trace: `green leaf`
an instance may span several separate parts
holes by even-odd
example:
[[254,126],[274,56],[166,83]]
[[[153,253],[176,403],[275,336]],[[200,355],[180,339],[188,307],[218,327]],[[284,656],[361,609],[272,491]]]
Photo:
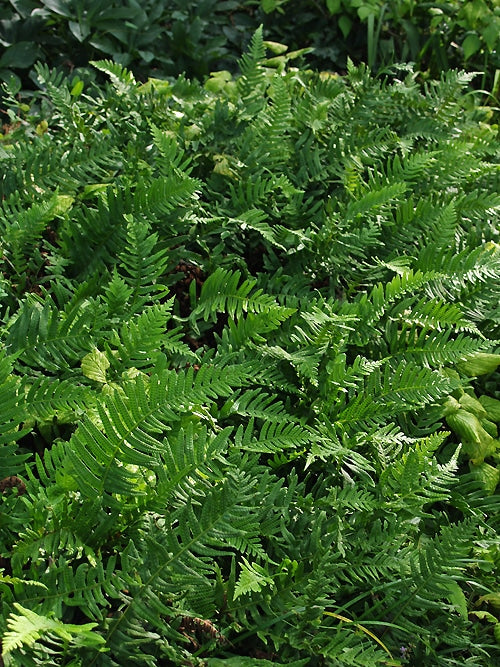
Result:
[[28,68],[41,57],[41,53],[39,45],[35,43],[26,41],[19,41],[14,44],[6,48],[0,58],[0,67],[5,68]]
[[487,494],[493,495],[500,481],[500,470],[498,467],[494,467],[484,461],[476,465],[471,462],[469,465],[472,476],[480,482]]
[[481,40],[477,34],[473,33],[468,35],[464,40],[462,44],[462,47],[464,54],[465,59],[467,60],[470,58],[481,49]]
[[351,31],[353,24],[352,20],[346,15],[344,13],[338,20],[338,25],[341,30],[344,37],[345,38],[347,38]]
[[82,80],[81,79],[77,79],[72,87],[71,92],[70,91],[71,96],[76,98],[77,97],[81,94],[84,88],[84,84]]
[[107,383],[106,372],[110,366],[110,362],[105,354],[97,349],[94,350],[83,357],[81,365],[83,375],[91,379],[101,383]]
[[458,584],[454,581],[450,581],[448,585],[449,594],[448,595],[450,601],[455,607],[458,611],[460,615],[463,619],[467,619],[468,617],[467,601],[464,593]]
[[331,15],[334,15],[340,12],[342,7],[342,0],[326,0],[326,4],[329,11]]

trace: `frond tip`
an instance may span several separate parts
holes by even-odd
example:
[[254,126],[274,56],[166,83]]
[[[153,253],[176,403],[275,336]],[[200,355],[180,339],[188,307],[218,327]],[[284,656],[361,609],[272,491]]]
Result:
[[2,642],[3,649],[2,658],[15,650],[30,648],[37,642],[47,640],[53,645],[56,644],[58,653],[71,646],[88,647],[100,651],[106,651],[105,640],[101,635],[93,631],[98,623],[74,624],[67,624],[56,619],[41,615],[16,603],[12,603],[18,613],[11,613],[7,619],[8,631],[3,635]]

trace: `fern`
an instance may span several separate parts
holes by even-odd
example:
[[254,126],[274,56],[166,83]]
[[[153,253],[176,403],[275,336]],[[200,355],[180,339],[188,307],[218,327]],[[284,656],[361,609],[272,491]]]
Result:
[[262,289],[255,289],[256,279],[246,279],[239,285],[241,275],[240,271],[232,272],[219,268],[205,281],[198,303],[192,313],[193,320],[196,316],[202,316],[205,321],[210,318],[214,318],[217,312],[227,312],[231,318],[240,318],[244,312],[270,314],[271,318],[292,314],[292,310],[279,306],[271,296],[264,294]]
[[101,636],[91,632],[96,627],[96,623],[80,624],[76,625],[63,623],[54,619],[41,616],[32,611],[14,602],[18,614],[12,614],[7,621],[9,631],[4,635],[3,644],[3,656],[20,647],[29,647],[42,638],[47,637],[66,648],[70,644],[91,646],[93,648],[99,647],[103,649],[104,640]]
[[[22,123],[3,139],[0,155],[1,228],[0,325],[0,573],[2,651],[5,665],[202,665],[288,664],[357,665],[408,664],[443,667],[499,662],[493,623],[483,623],[494,611],[498,462],[496,401],[498,392],[498,131],[463,90],[469,78],[456,72],[423,86],[411,68],[373,78],[365,67],[349,64],[347,76],[270,66],[260,28],[241,60],[241,75],[214,77],[204,85],[186,80],[140,82],[120,64],[102,61],[95,65],[111,84],[86,83],[85,95],[72,95],[71,81],[39,65],[39,90],[25,115],[12,95],[7,100]],[[460,413],[461,429],[451,430],[450,405]]]
[[262,25],[253,35],[248,53],[244,54],[239,63],[241,74],[238,85],[241,96],[245,101],[249,97],[248,102],[253,102],[256,106],[258,96],[263,92],[263,88],[265,84],[265,75],[263,67],[261,63],[265,56],[265,49],[263,39]]
[[20,363],[25,363],[31,367],[55,371],[59,369],[72,367],[85,352],[90,351],[89,333],[99,331],[99,308],[97,304],[84,300],[69,304],[66,312],[60,311],[50,297],[42,304],[36,299],[28,299],[24,301],[18,313],[10,324],[5,342],[6,348],[10,354],[15,354]]

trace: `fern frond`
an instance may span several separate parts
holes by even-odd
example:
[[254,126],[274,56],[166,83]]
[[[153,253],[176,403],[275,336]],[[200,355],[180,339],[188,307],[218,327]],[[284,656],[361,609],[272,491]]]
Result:
[[251,102],[257,103],[258,98],[263,95],[266,77],[262,63],[265,57],[265,48],[263,38],[263,28],[261,24],[252,37],[248,51],[243,55],[238,64],[241,72],[241,76],[238,80],[237,85],[242,98]]
[[262,426],[258,434],[255,433],[255,416],[252,416],[249,421],[246,427],[239,426],[234,436],[234,442],[235,446],[247,451],[267,453],[273,453],[292,448],[299,450],[303,449],[311,440],[314,437],[310,431],[298,424],[276,421],[265,421]]
[[157,250],[159,236],[155,233],[151,233],[149,224],[135,219],[131,216],[126,216],[127,224],[127,248],[121,253],[119,266],[125,274],[125,281],[133,290],[130,299],[131,308],[136,312],[140,312],[146,303],[156,300],[165,294],[166,288],[159,282],[161,277],[165,273],[168,260],[166,249]]
[[308,347],[289,352],[282,346],[275,345],[261,346],[259,353],[262,358],[268,358],[276,360],[288,362],[297,372],[302,378],[316,386],[318,382],[318,369],[323,357],[322,350],[312,347]]
[[408,293],[416,293],[424,286],[434,281],[440,277],[440,273],[433,271],[423,272],[419,270],[406,270],[395,276],[387,284],[379,283],[373,287],[369,294],[365,293],[357,297],[355,309],[350,303],[343,306],[341,312],[352,313],[359,317],[361,323],[356,332],[356,337],[365,343],[369,340],[373,332],[372,326],[376,324],[390,308],[394,304]]
[[373,189],[354,201],[348,204],[345,214],[348,220],[355,220],[360,216],[365,216],[383,207],[387,204],[393,205],[405,194],[407,187],[403,182],[398,183],[396,182],[387,186],[383,186],[377,189]]
[[234,220],[238,225],[242,231],[249,229],[257,231],[265,241],[282,250],[290,252],[296,252],[302,249],[310,240],[308,235],[285,227],[281,225],[277,224],[271,226],[266,220],[267,216],[263,211],[256,209],[251,209],[240,215],[238,219]]
[[67,310],[60,311],[51,298],[47,297],[43,305],[36,299],[29,298],[23,301],[18,313],[11,322],[5,342],[6,348],[10,354],[16,355],[18,361],[35,369],[44,369],[50,372],[54,372],[70,368],[92,348],[92,334],[96,335],[100,325],[99,308],[96,303],[86,300],[69,304]]
[[403,300],[391,309],[391,317],[401,322],[404,327],[418,326],[429,331],[442,331],[451,327],[456,331],[466,331],[480,337],[481,334],[476,325],[465,317],[460,306],[456,303],[445,302],[439,299],[432,299],[425,297],[416,302],[411,296],[407,300]]
[[184,333],[180,327],[173,329],[167,330],[167,324],[171,318],[173,299],[164,303],[146,307],[141,314],[136,314],[120,327],[106,346],[109,351],[108,361],[118,374],[130,368],[143,368],[151,365],[152,359],[160,352],[165,350],[176,360],[196,360],[196,356],[185,343],[181,342]]
[[122,155],[112,144],[109,139],[103,138],[100,143],[93,143],[89,149],[82,151],[80,146],[72,147],[53,142],[49,137],[43,136],[33,145],[27,144],[17,148],[10,165],[10,173],[5,195],[9,196],[17,190],[38,198],[41,192],[58,190],[63,195],[74,195],[80,188],[82,183],[110,183],[113,173],[122,166]]
[[[201,607],[189,609],[193,614],[210,614],[214,607],[214,592],[210,580],[212,569],[209,556],[230,553],[231,548],[252,555],[262,555],[258,537],[260,533],[259,518],[261,513],[249,499],[255,494],[255,482],[238,475],[225,479],[218,487],[211,490],[196,505],[189,500],[170,517],[171,530],[160,531],[153,525],[148,525],[144,552],[140,554],[135,545],[130,545],[122,555],[123,570],[130,573],[137,572],[139,577],[131,577],[127,583],[129,592],[120,612],[112,622],[106,638],[116,657],[121,657],[128,641],[129,625],[138,616],[153,628],[161,628],[164,623],[162,616],[171,613],[171,605],[185,607],[182,598],[196,600]],[[190,596],[200,588],[205,592],[205,599]]]
[[196,193],[200,190],[201,182],[188,176],[183,172],[179,172],[174,174],[150,180],[146,186],[139,182],[136,186],[134,194],[134,210],[146,214],[168,214],[173,210],[197,198]]
[[457,386],[457,382],[437,372],[425,368],[421,368],[410,362],[399,364],[395,369],[388,364],[383,369],[377,369],[367,377],[365,390],[347,405],[336,417],[335,422],[343,427],[352,428],[351,424],[367,421],[377,423],[384,417],[392,416],[435,402],[452,392]]
[[488,341],[474,339],[461,333],[451,340],[451,331],[431,332],[424,328],[420,330],[415,326],[403,327],[398,331],[391,331],[388,326],[387,335],[391,353],[397,356],[403,355],[407,359],[427,367],[440,367],[454,364],[475,352],[486,350],[489,346]]
[[217,312],[227,312],[231,318],[239,318],[244,313],[276,313],[279,318],[283,314],[289,315],[294,312],[278,305],[273,297],[264,293],[262,289],[254,289],[258,280],[250,278],[245,280],[240,284],[241,272],[224,269],[219,267],[208,277],[203,286],[199,300],[191,315],[192,321],[201,316],[206,321],[210,319],[215,322]]
[[162,174],[166,176],[173,172],[177,174],[185,174],[189,175],[192,170],[192,158],[183,150],[179,147],[176,138],[163,131],[154,125],[151,125],[151,131],[155,145],[162,157],[163,161],[158,165]]
[[18,648],[30,647],[36,642],[45,638],[60,646],[61,653],[66,645],[76,644],[85,645],[97,649],[105,650],[102,635],[92,632],[97,624],[93,623],[81,624],[68,624],[55,619],[40,615],[33,611],[17,603],[13,603],[17,613],[12,613],[7,620],[8,631],[3,636],[3,657]]
[[[63,557],[59,557],[43,574],[42,579],[45,586],[51,591],[58,606],[64,606],[81,608],[88,618],[98,621],[102,620],[104,611],[110,608],[113,600],[120,599],[120,589],[125,585],[120,576],[116,555],[110,555],[104,562],[99,556],[90,558],[92,563],[86,562],[73,566]],[[42,611],[53,606],[46,603],[42,593],[30,594],[26,602],[39,605]]]
[[97,61],[91,61],[90,64],[100,71],[103,72],[109,76],[117,93],[121,95],[131,95],[136,90],[138,85],[132,73],[121,65],[110,60],[101,60]]
[[[291,147],[288,136],[288,129],[291,117],[291,100],[288,87],[280,75],[275,75],[271,83],[269,96],[271,101],[270,106],[258,115],[248,130],[248,135],[252,138],[252,142],[249,146],[243,137],[242,151],[245,156],[250,148],[249,154],[245,161],[251,164],[256,160],[261,168],[265,166],[270,169],[287,163]],[[257,148],[255,145],[256,137],[258,142]]]
[[24,393],[22,404],[28,420],[47,422],[57,418],[59,423],[74,422],[84,414],[86,407],[91,401],[89,392],[83,387],[66,380],[58,381],[43,377],[32,380],[25,379],[22,383],[22,389]]
[[331,463],[341,472],[343,477],[350,483],[354,483],[353,476],[358,476],[373,487],[372,473],[376,472],[369,460],[342,437],[342,431],[338,432],[336,428],[337,424],[331,424],[324,420],[318,427],[307,455],[306,468],[318,459],[322,461]]
[[18,280],[27,270],[29,265],[33,259],[35,248],[41,244],[43,232],[46,228],[47,224],[53,220],[55,216],[62,212],[64,208],[61,204],[62,197],[56,194],[25,209],[17,203],[10,206],[4,203],[0,212],[0,230],[2,234],[4,249],[4,258],[13,269]]
[[0,356],[0,400],[2,407],[2,416],[0,422],[0,459],[2,463],[2,470],[11,475],[21,472],[24,468],[23,462],[27,459],[29,455],[19,453],[14,443],[31,431],[30,427],[21,428],[27,416],[23,406],[22,395],[19,379],[12,374],[13,359],[7,357],[2,350]]
[[132,497],[144,494],[143,474],[146,470],[156,475],[159,480],[164,478],[163,460],[166,450],[164,440],[173,427],[178,426],[182,415],[190,415],[197,406],[202,406],[221,396],[228,396],[242,380],[240,373],[203,365],[196,373],[192,367],[183,372],[161,370],[161,359],[157,358],[158,367],[149,382],[141,375],[122,386],[121,390],[105,396],[103,401],[98,404],[96,418],[84,418],[71,438],[65,473],[74,479],[84,497],[91,498],[102,494],[113,507],[113,493]]
[[222,475],[217,462],[221,458],[228,446],[228,440],[233,428],[228,427],[220,431],[214,436],[210,435],[205,425],[195,427],[194,421],[190,421],[175,434],[172,434],[164,444],[164,451],[162,455],[167,467],[168,474],[162,473],[158,487],[158,492],[161,499],[168,498],[175,492],[179,496],[189,498],[193,493],[193,480],[196,476],[214,480],[220,479]]
[[410,568],[403,572],[399,599],[386,607],[386,611],[393,614],[395,622],[401,624],[406,617],[422,613],[422,609],[438,609],[443,600],[449,600],[452,596],[451,583],[467,579],[466,571],[471,544],[476,529],[472,521],[465,521],[461,523],[443,527],[439,535],[427,540],[425,544],[404,559],[405,566]]
[[224,330],[222,338],[222,345],[237,349],[246,345],[253,341],[259,343],[264,343],[266,339],[263,335],[276,329],[293,314],[293,309],[284,309],[281,311],[276,311],[260,313],[247,313],[245,317],[241,317],[236,321],[230,319],[228,322],[228,328]]
[[260,389],[252,390],[248,389],[243,393],[239,394],[237,393],[228,400],[222,408],[220,414],[225,417],[231,414],[236,414],[264,419],[268,422],[288,422],[294,420],[286,410],[281,402],[276,400],[276,396],[264,394]]
[[[244,221],[250,224],[246,217],[252,210],[259,211],[259,207],[265,205],[271,195],[278,192],[282,192],[286,197],[290,197],[295,194],[299,194],[301,191],[296,189],[291,182],[285,175],[281,174],[277,177],[270,174],[252,174],[252,178],[241,178],[236,184],[230,183],[229,188],[231,195],[231,212],[240,210],[245,213]],[[256,216],[255,212],[250,215]],[[252,216],[251,221],[256,219]]]
[[[433,452],[429,452],[425,442],[421,443],[417,442],[412,449],[386,468],[381,476],[381,483],[390,505],[394,506],[398,512],[405,512],[411,517],[425,514],[424,509],[426,505],[449,500],[452,488],[457,482],[456,473],[458,469],[458,460],[459,447],[447,464],[439,464],[432,456]],[[437,435],[432,444],[432,450],[436,450],[447,437],[446,433]]]

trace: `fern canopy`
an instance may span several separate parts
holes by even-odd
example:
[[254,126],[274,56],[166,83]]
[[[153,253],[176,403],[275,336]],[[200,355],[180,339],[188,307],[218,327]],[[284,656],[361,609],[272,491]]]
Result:
[[[75,96],[69,80],[39,65],[40,91],[27,115],[1,145],[0,260],[0,567],[2,660],[5,667],[45,665],[121,666],[362,665],[494,666],[499,658],[497,608],[499,439],[499,131],[466,92],[467,76],[450,71],[434,84],[421,87],[412,71],[395,68],[384,80],[351,65],[346,77],[297,69],[272,69],[260,29],[240,62],[241,76],[215,75],[204,85],[186,80],[138,82],[123,66],[100,60],[95,66],[109,81]],[[12,114],[23,113],[12,99]]]

